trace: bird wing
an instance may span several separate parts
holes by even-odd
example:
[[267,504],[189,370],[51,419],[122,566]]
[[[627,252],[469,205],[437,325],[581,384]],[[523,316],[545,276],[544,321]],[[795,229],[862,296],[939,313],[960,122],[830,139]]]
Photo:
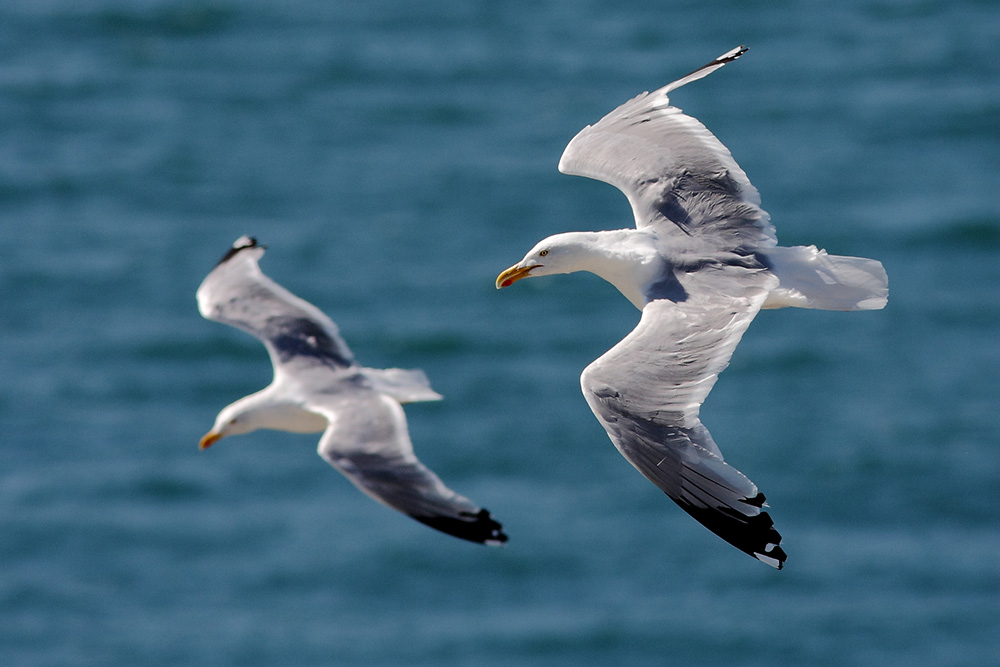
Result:
[[773,280],[766,272],[726,269],[713,278],[713,299],[700,298],[698,293],[678,304],[662,298],[646,304],[638,326],[618,344],[587,367],[581,377],[582,388],[589,405],[622,455],[638,470],[694,518],[735,547],[779,569],[786,557],[779,545],[781,538],[768,514],[762,511],[764,497],[746,476],[723,461],[723,455],[698,417],[700,407],[762,303]]
[[652,93],[644,93],[620,106],[593,125],[585,127],[567,145],[559,164],[560,172],[593,178],[614,185],[626,195],[632,207],[637,227],[652,227],[680,253],[686,248],[735,251],[745,255],[758,247],[776,245],[776,237],[768,215],[760,206],[759,194],[724,145],[700,122],[669,103],[668,92],[702,77],[743,55],[747,48],[740,46],[686,76]]
[[318,454],[344,475],[363,492],[383,504],[444,533],[474,542],[498,545],[508,540],[500,524],[492,518],[489,512],[448,488],[437,475],[418,460],[414,453],[408,432],[404,411],[398,402],[389,396],[365,389],[358,389],[325,398],[321,404],[309,407],[327,416],[330,424],[320,439]]
[[203,281],[197,292],[198,309],[204,317],[242,329],[261,340],[269,352],[275,370],[292,366],[301,368],[322,365],[336,369],[343,369],[355,365],[354,357],[334,323],[319,309],[276,283],[261,272],[258,262],[265,249],[252,238],[244,236],[239,239]]

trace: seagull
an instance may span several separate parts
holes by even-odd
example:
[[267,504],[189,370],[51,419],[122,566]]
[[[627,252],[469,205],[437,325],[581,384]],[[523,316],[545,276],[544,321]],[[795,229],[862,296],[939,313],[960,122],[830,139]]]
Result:
[[433,528],[464,540],[496,546],[508,539],[490,513],[450,489],[415,457],[401,403],[442,399],[431,387],[423,371],[415,370],[365,368],[359,365],[333,322],[315,306],[292,294],[262,273],[258,263],[266,248],[247,235],[239,238],[199,286],[196,300],[203,317],[242,329],[264,342],[273,366],[274,377],[270,385],[223,408],[210,431],[199,441],[202,450],[224,437],[267,428],[306,434],[322,431],[317,453],[368,496]]
[[878,310],[886,305],[889,280],[877,260],[830,255],[814,246],[780,247],[757,191],[726,148],[702,123],[669,103],[667,94],[736,60],[748,49],[742,45],[655,92],[641,94],[579,132],[567,146],[558,165],[560,172],[593,178],[614,185],[627,196],[637,228],[560,233],[541,240],[518,263],[499,274],[495,284],[498,290],[526,277],[589,271],[611,283],[642,313],[635,330],[584,369],[580,382],[586,401],[618,450],[635,468],[699,522],[734,547],[780,570],[787,558],[761,492],[744,474],[728,464],[699,416],[701,406],[753,318],[761,308],[797,307],[836,310]]

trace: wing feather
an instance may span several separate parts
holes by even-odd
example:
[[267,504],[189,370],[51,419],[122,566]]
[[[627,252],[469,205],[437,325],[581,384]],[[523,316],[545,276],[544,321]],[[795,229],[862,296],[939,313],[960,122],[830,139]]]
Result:
[[418,521],[450,535],[475,542],[497,545],[507,540],[500,524],[492,518],[489,512],[446,486],[441,479],[414,455],[402,407],[391,397],[371,391],[354,391],[348,396],[338,398],[315,409],[327,415],[331,423],[321,438],[318,449],[320,456],[348,478],[359,489],[382,504],[408,515]]
[[321,364],[335,368],[348,368],[355,364],[354,357],[332,320],[315,306],[291,293],[261,272],[258,262],[264,251],[251,237],[241,237],[205,279],[197,291],[199,310],[205,318],[233,326],[249,333],[263,342],[276,369],[288,364],[309,365]]
[[776,246],[776,237],[768,215],[761,207],[759,194],[727,149],[701,122],[670,105],[668,93],[684,84],[702,77],[740,56],[745,48],[733,50],[698,70],[652,93],[643,93],[615,109],[596,123],[581,130],[568,144],[558,166],[563,173],[593,178],[614,185],[628,197],[638,228],[653,226],[680,249],[690,245],[692,236],[715,250],[736,251],[745,254],[760,246]]
[[721,452],[699,418],[700,407],[766,297],[766,288],[748,289],[733,277],[732,284],[744,293],[739,296],[716,296],[713,300],[695,299],[678,303],[656,299],[645,306],[639,324],[626,338],[586,368],[580,379],[587,402],[621,454],[640,472],[694,518],[735,547],[780,569],[785,557],[779,545],[781,538],[768,514],[761,510],[765,498],[745,475],[725,462]]

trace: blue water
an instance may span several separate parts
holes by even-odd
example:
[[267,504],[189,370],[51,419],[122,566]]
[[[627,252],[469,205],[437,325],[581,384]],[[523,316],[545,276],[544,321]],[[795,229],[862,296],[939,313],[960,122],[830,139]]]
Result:
[[[215,0],[6,0],[0,4],[0,430],[0,665],[479,665],[987,666],[1000,660],[1000,213],[1000,6],[991,0],[684,2]],[[701,413],[728,458],[766,492],[789,559],[780,573],[736,551],[690,519],[619,457],[579,393],[578,372],[631,329],[638,315],[614,289],[589,274],[525,282],[498,293],[492,280],[545,234],[631,225],[625,200],[610,186],[557,173],[558,155],[575,132],[632,95],[664,84],[742,42],[752,48],[743,59],[671,96],[724,140],[759,189],[782,242],[881,259],[891,276],[889,308],[869,313],[764,312],[755,320]],[[446,400],[407,409],[417,453],[454,488],[492,510],[511,537],[507,548],[491,550],[450,538],[373,503],[315,456],[316,436],[261,432],[196,449],[219,408],[269,381],[267,356],[253,338],[198,316],[193,291],[224,250],[244,232],[269,245],[263,270],[330,314],[365,365],[422,367]]]

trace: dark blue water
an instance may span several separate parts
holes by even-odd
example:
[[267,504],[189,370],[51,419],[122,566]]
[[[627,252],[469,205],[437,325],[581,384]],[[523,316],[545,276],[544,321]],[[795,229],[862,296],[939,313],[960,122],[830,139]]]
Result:
[[[1000,296],[1000,7],[993,1],[531,2],[8,0],[0,5],[0,429],[0,663],[12,665],[483,665],[994,666],[1000,655]],[[619,457],[579,393],[578,372],[631,329],[638,315],[614,289],[589,274],[530,281],[497,293],[492,280],[539,239],[556,231],[630,226],[626,200],[608,185],[558,174],[558,155],[575,132],[636,93],[660,86],[742,42],[752,48],[743,59],[671,96],[725,141],[758,188],[784,242],[881,259],[890,274],[890,306],[869,313],[765,312],[753,324],[701,413],[723,451],[766,492],[790,559],[779,573],[732,549],[686,516]],[[332,315],[365,365],[422,367],[446,401],[407,409],[417,453],[455,489],[491,509],[512,538],[505,549],[484,549],[437,533],[366,499],[315,455],[316,436],[259,432],[198,452],[197,443],[223,405],[268,383],[271,366],[256,340],[198,316],[193,291],[227,246],[246,232],[270,246],[263,270]]]

